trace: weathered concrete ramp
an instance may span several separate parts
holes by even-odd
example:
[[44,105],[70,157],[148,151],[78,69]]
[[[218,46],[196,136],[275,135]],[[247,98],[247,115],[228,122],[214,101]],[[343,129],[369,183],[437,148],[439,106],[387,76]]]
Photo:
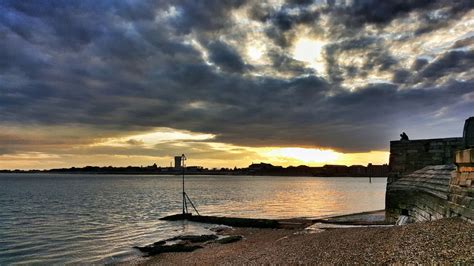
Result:
[[446,165],[428,166],[405,176],[391,183],[387,186],[386,199],[387,220],[396,220],[400,215],[404,215],[408,216],[410,222],[421,221],[428,221],[442,218],[447,216],[447,203],[449,191],[449,186],[452,175],[456,169],[455,164]]
[[372,211],[342,215],[334,216],[321,219],[314,220],[314,222],[325,223],[335,224],[344,225],[342,224],[351,225],[375,225],[394,224],[392,223],[387,223],[385,216],[385,210],[375,210],[377,211]]
[[269,219],[247,218],[199,215],[185,214],[177,214],[164,217],[159,220],[173,221],[186,220],[194,222],[213,224],[218,224],[236,227],[264,228],[285,229],[303,229],[315,223],[339,225],[359,225],[363,226],[374,225],[385,225],[389,224],[385,220],[385,210],[379,210],[377,211],[367,212],[317,219],[294,218],[288,219]]
[[242,227],[265,228],[279,228],[282,226],[279,221],[270,219],[257,219],[245,218],[227,217],[213,216],[197,215],[187,214],[185,215],[181,214],[173,215],[161,218],[160,220],[170,220],[168,221],[186,220],[196,222],[215,224],[219,224],[231,226],[236,227]]

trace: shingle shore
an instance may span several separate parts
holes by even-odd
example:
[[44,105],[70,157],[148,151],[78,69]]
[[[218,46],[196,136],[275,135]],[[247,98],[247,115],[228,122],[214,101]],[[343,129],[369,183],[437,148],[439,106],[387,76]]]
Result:
[[145,261],[144,264],[176,265],[189,264],[197,265],[238,264],[319,264],[416,263],[430,264],[435,262],[444,263],[464,262],[468,264],[474,264],[474,225],[459,219],[455,218],[388,228],[359,228],[337,229],[311,234],[303,234],[298,230],[241,228],[226,233],[231,234],[243,235],[245,239],[238,242],[224,245],[214,243],[191,253],[174,253],[162,254]]

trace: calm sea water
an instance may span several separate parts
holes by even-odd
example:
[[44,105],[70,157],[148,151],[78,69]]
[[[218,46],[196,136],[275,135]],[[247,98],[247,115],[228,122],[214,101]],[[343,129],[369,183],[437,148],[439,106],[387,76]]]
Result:
[[[37,263],[42,264],[61,263],[113,263],[137,258],[140,254],[131,247],[138,245],[144,245],[182,233],[199,234],[208,232],[210,225],[194,223],[159,221],[158,218],[181,211],[181,176],[111,175],[0,174],[0,264],[21,263]],[[299,217],[316,217],[382,209],[384,208],[386,178],[375,178],[370,185],[367,178],[270,177],[232,176],[188,176],[186,180],[187,192],[202,214],[247,217],[278,218]]]

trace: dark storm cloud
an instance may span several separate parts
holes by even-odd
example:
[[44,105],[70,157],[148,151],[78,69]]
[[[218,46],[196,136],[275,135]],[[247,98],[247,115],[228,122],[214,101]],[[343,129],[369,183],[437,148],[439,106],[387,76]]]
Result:
[[[39,44],[43,44],[55,42],[63,49],[72,49],[76,50],[96,39],[103,33],[105,29],[99,26],[103,23],[111,24],[106,17],[101,16],[102,12],[107,12],[112,7],[104,3],[86,0],[81,2],[57,1],[5,1],[4,6],[8,8],[6,17],[8,18],[10,28],[28,41]],[[44,40],[37,34],[49,34],[52,40]],[[81,9],[81,13],[76,11]]]
[[314,0],[288,0],[285,2],[291,5],[308,5],[314,3]]
[[413,63],[412,67],[410,68],[413,70],[417,70],[417,71],[419,70],[429,63],[427,59],[421,58],[417,58]]
[[[347,151],[364,151],[386,148],[387,136],[398,136],[398,123],[413,125],[431,120],[435,111],[445,108],[460,121],[464,119],[469,107],[455,105],[472,93],[473,80],[463,82],[450,80],[436,86],[431,83],[417,90],[403,89],[398,86],[411,78],[409,71],[403,69],[387,47],[387,41],[376,37],[357,36],[357,31],[349,33],[351,17],[361,23],[384,24],[412,10],[419,10],[433,4],[395,1],[375,5],[375,1],[355,1],[354,6],[343,7],[331,6],[322,11],[293,14],[286,9],[261,12],[261,17],[268,24],[265,29],[280,49],[270,50],[267,55],[275,75],[250,75],[253,66],[244,60],[241,47],[236,47],[235,43],[246,45],[239,39],[231,44],[218,37],[233,30],[229,16],[232,11],[245,5],[243,1],[74,1],[2,1],[0,5],[0,113],[0,124],[35,124],[43,126],[76,124],[93,129],[107,129],[117,134],[130,130],[143,131],[159,126],[216,134],[216,141],[253,146],[325,146]],[[327,45],[324,52],[329,77],[324,77],[292,58],[286,49],[293,39],[295,24],[313,25],[318,22],[320,12],[341,13],[343,29],[334,24],[333,30],[349,37]],[[472,51],[451,51],[429,63],[419,59],[412,69],[425,80],[434,81],[455,72],[462,72],[473,67]],[[348,78],[365,76],[374,71],[392,74],[395,85],[382,83],[360,87],[351,92],[340,84]],[[362,65],[341,65],[340,58],[361,57]],[[292,1],[284,8],[301,8],[310,1]],[[195,36],[203,50],[189,43]],[[205,62],[204,51],[212,65]],[[131,147],[141,143],[130,140]],[[126,153],[133,153],[135,149],[131,148]],[[13,140],[3,136],[3,141]]]
[[[359,37],[361,38],[351,39],[339,42],[335,42],[326,46],[324,50],[324,54],[327,64],[327,70],[329,78],[334,82],[341,82],[347,77],[357,77],[355,76],[366,77],[368,72],[378,71],[382,72],[392,70],[399,62],[394,58],[386,47],[384,41],[373,37]],[[355,66],[356,65],[346,66],[342,65],[338,58],[351,58],[355,56],[362,57],[363,59],[363,64]]]
[[440,79],[453,76],[471,70],[474,66],[474,51],[470,50],[463,51],[453,50],[440,55],[431,62],[423,58],[416,58],[410,70],[400,69],[396,70],[393,75],[393,82],[398,83],[415,84],[423,82],[427,85],[435,84]]
[[[415,23],[417,27],[413,35],[422,35],[444,27],[449,27],[451,21],[455,21],[461,16],[474,8],[474,2],[470,0],[459,0],[455,1],[441,0],[391,0],[387,1],[369,0],[355,0],[348,4],[342,4],[331,0],[318,9],[306,9],[305,7],[313,1],[289,1],[279,9],[275,10],[267,7],[261,9],[257,4],[251,12],[254,18],[263,21],[271,21],[274,27],[267,30],[267,36],[283,47],[291,44],[291,34],[287,34],[297,25],[304,25],[311,26],[315,32],[327,32],[333,39],[346,38],[349,36],[357,38],[357,36],[366,25],[373,25],[381,29],[396,19],[401,18],[407,18],[410,14],[414,13],[418,15]],[[327,16],[330,22],[327,28],[321,29],[321,23],[320,19],[323,15]]]
[[424,78],[428,78],[434,81],[443,76],[450,73],[460,73],[466,70],[472,69],[474,66],[474,51],[451,51],[442,55],[431,63],[429,64],[422,70],[421,75]]
[[301,8],[297,14],[290,14],[287,10],[283,9],[271,17],[273,23],[279,30],[286,31],[296,26],[294,25],[311,23],[319,19],[319,11],[308,11]]
[[178,32],[186,34],[187,33],[194,29],[201,31],[201,30],[205,31],[216,30],[225,26],[229,23],[228,15],[231,10],[241,6],[246,2],[243,0],[214,0],[210,1],[206,0],[181,0],[176,2],[179,14],[172,22]]
[[426,8],[435,3],[437,1],[427,0],[391,0],[387,1],[369,0],[354,0],[352,6],[348,7],[351,9],[350,15],[353,16],[353,19],[361,23],[376,23],[376,24],[389,22],[396,17],[417,9]]
[[[283,6],[280,10],[264,9],[255,9],[261,11],[252,11],[251,14],[255,19],[262,21],[271,23],[272,27],[266,29],[266,35],[280,46],[287,47],[291,45],[291,42],[294,37],[294,33],[290,31],[296,27],[294,26],[303,25],[313,25],[313,32],[322,32],[317,23],[320,16],[320,10],[310,10],[304,9],[304,3],[303,7],[296,5]],[[298,11],[295,13],[295,9]]]
[[[430,120],[430,114],[445,106],[455,105],[463,96],[472,92],[472,82],[470,83],[454,83],[434,89],[430,88],[419,90],[407,90],[399,91],[397,86],[385,84],[373,85],[356,92],[341,92],[333,97],[314,97],[309,101],[303,101],[303,106],[296,107],[298,102],[288,101],[288,107],[292,106],[290,112],[285,113],[286,107],[284,103],[279,109],[277,103],[266,107],[273,106],[271,111],[267,113],[261,109],[258,113],[262,120],[267,119],[273,122],[266,124],[261,124],[251,121],[246,122],[246,131],[252,134],[241,135],[237,125],[233,127],[225,129],[228,133],[222,135],[222,140],[233,142],[238,140],[248,145],[266,146],[278,143],[280,145],[292,145],[293,137],[297,135],[300,145],[312,146],[316,144],[331,147],[341,147],[346,151],[361,151],[366,147],[379,148],[386,147],[387,136],[397,136],[392,124],[386,121],[407,121],[404,127],[410,127],[409,119],[418,120]],[[462,118],[469,113],[468,105],[465,105]],[[272,117],[277,113],[281,117]]]
[[396,70],[393,75],[392,81],[395,83],[402,84],[400,83],[405,83],[410,76],[411,76],[411,72],[401,69],[403,70]]
[[[333,5],[326,11],[332,13],[337,16],[332,16],[335,22],[338,20],[349,27],[360,27],[366,24],[373,24],[382,27],[395,19],[405,17],[409,14],[414,12],[419,14],[421,18],[418,26],[418,30],[416,34],[421,34],[429,32],[441,26],[447,26],[446,21],[454,19],[474,8],[474,3],[470,0],[460,0],[456,1],[440,0],[391,0],[387,1],[369,0],[354,0],[351,5]],[[438,16],[428,15],[430,11],[438,10]]]
[[228,45],[223,42],[218,41],[212,42],[208,45],[209,59],[225,71],[232,72],[236,72],[241,73],[245,71],[246,65],[242,59],[237,51]]

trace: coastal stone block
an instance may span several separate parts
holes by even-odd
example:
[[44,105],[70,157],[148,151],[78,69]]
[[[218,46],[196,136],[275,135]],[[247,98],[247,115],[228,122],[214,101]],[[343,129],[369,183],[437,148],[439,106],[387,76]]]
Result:
[[463,149],[465,150],[460,150],[455,152],[455,163],[458,164],[469,164],[474,163],[474,149]]
[[458,175],[457,179],[458,179],[460,183],[466,183],[469,179],[469,181],[472,180],[474,172],[460,172],[462,173],[458,173]]
[[450,194],[449,192],[448,196],[459,195],[464,196],[468,195],[468,191],[467,190],[462,188],[458,186],[454,186],[452,184],[449,188]]
[[461,217],[466,218],[471,221],[474,220],[474,211],[472,209],[464,208],[462,212],[460,214]]
[[474,189],[471,188],[473,187],[465,189],[466,192],[468,196],[473,197],[474,197]]

